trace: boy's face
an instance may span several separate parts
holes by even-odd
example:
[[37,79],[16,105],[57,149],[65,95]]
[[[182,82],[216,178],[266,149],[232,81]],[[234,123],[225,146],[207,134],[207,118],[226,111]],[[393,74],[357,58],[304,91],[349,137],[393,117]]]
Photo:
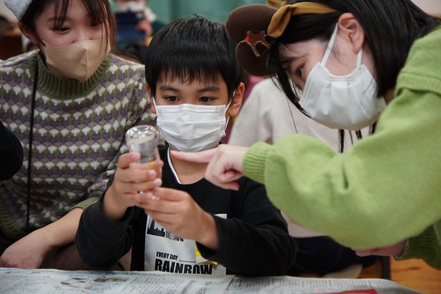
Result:
[[[193,82],[184,83],[179,79],[163,79],[157,81],[156,90],[156,94],[155,101],[156,105],[177,105],[184,104],[207,105],[228,105],[230,99],[227,86],[225,82],[221,77],[214,81],[209,80],[205,81],[194,80]],[[232,101],[226,113],[226,116],[233,117],[237,115],[241,105],[244,90],[244,86],[242,83],[236,90]],[[152,112],[156,113],[155,105],[152,105]]]

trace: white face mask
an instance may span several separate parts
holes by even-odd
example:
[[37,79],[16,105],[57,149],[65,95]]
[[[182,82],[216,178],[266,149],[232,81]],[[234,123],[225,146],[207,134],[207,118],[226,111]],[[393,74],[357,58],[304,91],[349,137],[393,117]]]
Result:
[[336,38],[338,27],[337,25],[330,40],[323,58],[321,62],[316,64],[308,76],[305,85],[302,96],[299,102],[302,107],[311,118],[331,128],[358,130],[368,126],[376,121],[381,112],[386,106],[384,99],[376,97],[377,85],[375,80],[365,65],[361,64],[362,50],[359,51],[357,58],[357,66],[355,70],[348,75],[342,76],[336,76],[330,73],[325,66]]
[[146,5],[144,1],[129,1],[127,2],[119,2],[117,3],[116,12],[129,12],[127,11],[135,12],[144,11],[146,7]]
[[225,116],[227,110],[231,102],[227,106],[223,105],[212,106],[187,104],[173,105],[155,105],[157,117],[157,126],[166,142],[176,150],[180,151],[195,152],[214,148],[225,134],[225,130],[227,123]]

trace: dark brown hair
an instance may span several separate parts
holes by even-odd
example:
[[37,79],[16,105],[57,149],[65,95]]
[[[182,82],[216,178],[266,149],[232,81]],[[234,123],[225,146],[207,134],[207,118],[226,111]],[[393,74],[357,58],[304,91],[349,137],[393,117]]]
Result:
[[[54,4],[54,8],[57,21],[54,24],[54,29],[60,29],[65,20],[70,1],[71,0],[33,0],[20,21],[26,28],[36,32],[35,21],[49,5]],[[112,44],[115,37],[115,26],[114,17],[109,4],[109,0],[81,0],[89,15],[92,25],[98,25],[106,22],[108,25],[104,27],[107,38],[111,40]]]
[[[409,0],[306,0],[306,1],[324,4],[336,10],[336,12],[316,15],[312,14],[292,16],[290,22],[281,36],[273,41],[271,45],[267,67],[275,73],[279,84],[291,102],[298,108],[303,111],[298,102],[299,96],[290,83],[287,75],[279,61],[278,48],[280,44],[289,44],[313,39],[317,39],[327,43],[340,15],[346,12],[352,13],[359,22],[365,33],[366,40],[372,52],[377,78],[377,96],[382,97],[390,90],[394,89],[398,75],[404,65],[411,47],[415,40],[423,36],[441,22],[441,20],[428,15]],[[289,5],[299,2],[305,2],[305,0],[287,1]],[[343,147],[343,138],[341,142],[340,151]],[[373,125],[372,133],[376,126]],[[340,134],[345,134],[341,129]],[[362,135],[358,132],[357,137]]]

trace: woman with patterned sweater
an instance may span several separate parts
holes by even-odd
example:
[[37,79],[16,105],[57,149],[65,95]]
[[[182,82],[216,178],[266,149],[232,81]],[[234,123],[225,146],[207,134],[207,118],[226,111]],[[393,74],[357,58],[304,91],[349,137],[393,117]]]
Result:
[[123,152],[123,140],[125,132],[134,125],[152,123],[154,117],[150,111],[150,102],[144,86],[145,76],[143,66],[109,54],[114,26],[108,0],[26,0],[20,1],[6,0],[5,4],[12,10],[19,20],[19,27],[23,34],[40,49],[0,62],[0,119],[20,140],[24,148],[25,161],[21,170],[11,179],[0,183],[0,227],[1,251],[0,266],[30,268],[46,267],[66,269],[80,269],[87,268],[78,256],[73,242],[83,208],[96,201],[105,190],[108,179],[114,172],[119,155]]

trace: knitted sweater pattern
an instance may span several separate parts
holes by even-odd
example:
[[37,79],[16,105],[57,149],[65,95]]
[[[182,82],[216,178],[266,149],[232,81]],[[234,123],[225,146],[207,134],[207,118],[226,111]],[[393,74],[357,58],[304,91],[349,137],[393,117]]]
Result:
[[10,180],[0,183],[0,228],[4,234],[12,238],[18,238],[23,235],[26,226],[27,202],[27,183],[31,106],[34,76],[38,66],[38,84],[36,93],[32,150],[32,169],[30,213],[30,227],[36,229],[55,221],[75,207],[85,207],[96,201],[105,190],[108,179],[114,173],[119,155],[127,150],[124,143],[124,134],[131,127],[137,124],[153,124],[154,118],[150,111],[150,101],[145,89],[145,75],[143,66],[112,55],[107,57],[92,77],[84,83],[58,77],[47,70],[38,52],[34,51],[0,62],[0,118],[9,129],[17,135],[23,146],[25,157],[21,170]]

